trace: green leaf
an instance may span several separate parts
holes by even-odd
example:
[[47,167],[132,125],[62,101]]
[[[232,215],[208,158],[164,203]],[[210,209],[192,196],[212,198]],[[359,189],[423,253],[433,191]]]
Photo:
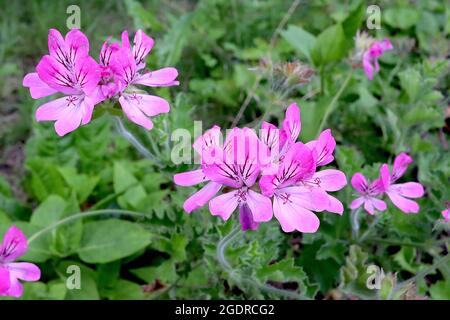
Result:
[[70,188],[76,192],[78,200],[80,204],[85,202],[92,192],[99,181],[99,177],[95,176],[90,176],[83,174],[78,174],[75,168],[71,167],[67,167],[63,168],[57,168],[63,177],[65,181]]
[[416,70],[412,68],[403,71],[399,73],[399,77],[401,86],[406,92],[408,96],[410,102],[414,102],[416,100],[417,94],[418,94],[421,82],[421,77],[420,73]]
[[432,298],[436,300],[447,300],[447,302],[450,298],[450,281],[446,280],[440,280],[430,287],[430,293]]
[[314,46],[311,53],[312,59],[316,66],[322,66],[327,64],[331,62],[338,61],[345,55],[345,37],[344,30],[341,24],[337,24],[328,28],[321,33],[317,38]]
[[386,23],[391,26],[397,28],[406,30],[416,25],[419,19],[420,15],[419,11],[413,7],[405,7],[389,8],[383,11],[383,18]]
[[39,201],[44,201],[48,196],[52,194],[56,194],[64,197],[67,193],[67,189],[64,181],[61,175],[55,166],[50,163],[44,159],[38,158],[33,158],[35,159],[28,160],[26,164],[27,169],[31,172],[28,183],[30,190]]
[[103,293],[106,298],[114,300],[139,300],[144,298],[143,288],[139,285],[133,282],[126,280],[120,279],[112,288],[107,290]]
[[295,49],[302,54],[307,58],[309,62],[312,62],[311,53],[316,41],[316,37],[302,28],[294,25],[290,25],[287,30],[281,32],[282,37]]
[[89,263],[108,263],[131,255],[144,248],[150,244],[150,234],[137,223],[115,219],[110,220],[91,222],[85,225],[80,247],[78,253],[82,261]]
[[134,209],[139,209],[140,203],[146,199],[147,195],[145,190],[143,187],[134,176],[128,169],[125,165],[119,162],[115,162],[114,165],[114,177],[113,177],[115,193],[120,193],[126,190],[125,194],[117,199],[121,207],[125,208]]
[[80,289],[75,289],[77,288],[71,289],[67,288],[65,299],[68,300],[97,300],[100,298],[97,286],[97,279],[96,272],[88,267],[78,262],[74,261],[67,260],[60,263],[57,267],[58,272],[65,284],[69,281],[73,280],[68,278],[76,275],[72,271],[68,272],[70,266],[74,266],[79,268],[80,282]]

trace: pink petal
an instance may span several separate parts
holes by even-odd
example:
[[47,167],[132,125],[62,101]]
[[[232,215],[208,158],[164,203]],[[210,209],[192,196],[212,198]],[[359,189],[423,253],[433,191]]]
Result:
[[109,63],[113,57],[116,52],[120,49],[120,45],[117,43],[109,43],[109,39],[105,41],[101,49],[99,58],[101,65],[105,66],[105,67],[109,66]]
[[323,166],[330,163],[335,160],[333,154],[336,144],[336,142],[332,134],[330,129],[325,129],[319,136],[318,140],[307,143],[307,145],[310,149],[315,151],[317,156],[317,166]]
[[363,204],[365,200],[364,197],[359,197],[355,199],[351,202],[351,203],[349,207],[350,209],[354,210],[358,208]]
[[122,48],[116,52],[115,52],[114,56],[110,59],[109,66],[112,71],[117,79],[116,82],[119,81],[122,83],[119,87],[124,87],[123,89],[128,85],[134,83],[136,77],[137,67],[133,56],[130,50]]
[[45,55],[38,64],[36,68],[39,78],[44,82],[50,87],[55,90],[69,95],[74,94],[78,94],[80,93],[79,89],[75,87],[76,85],[76,81],[72,73],[68,71],[68,69],[58,62],[57,62],[53,56]]
[[40,269],[34,264],[25,262],[22,262],[18,263],[9,263],[8,266],[9,271],[10,269],[11,276],[21,280],[28,281],[37,281],[40,279],[41,273]]
[[0,296],[2,296],[6,294],[10,287],[10,275],[9,270],[4,267],[1,267],[0,265]]
[[82,89],[84,93],[89,94],[93,92],[100,80],[101,75],[101,71],[100,67],[97,63],[93,58],[89,56],[83,57],[78,57],[75,63],[75,75],[78,84]]
[[370,61],[370,57],[367,51],[363,56],[363,66],[364,72],[365,72],[368,79],[371,80],[373,79],[374,69]]
[[315,173],[311,180],[317,183],[319,187],[326,191],[337,191],[343,188],[347,184],[347,180],[345,174],[341,171],[333,169],[327,169]]
[[220,189],[223,186],[214,182],[210,182],[201,189],[195,193],[185,201],[183,207],[186,212],[189,213],[205,205]]
[[351,183],[354,189],[360,193],[364,193],[367,189],[368,188],[368,184],[366,179],[361,173],[358,173],[354,174],[351,180]]
[[149,72],[139,77],[134,83],[152,87],[168,86],[179,85],[178,81],[175,81],[178,75],[177,69],[170,67],[169,67]]
[[379,211],[383,211],[386,210],[387,206],[386,203],[382,200],[373,197],[369,200],[371,201],[373,206]]
[[397,193],[402,196],[410,198],[419,198],[423,196],[424,194],[424,190],[423,186],[419,183],[413,182],[408,182],[406,183],[390,185],[389,191],[393,191]]
[[23,255],[27,250],[28,245],[27,244],[27,240],[25,236],[21,230],[15,226],[13,226],[8,229],[3,238],[3,242],[0,248],[0,262],[11,262],[15,260],[19,257]]
[[65,48],[66,48],[64,39],[58,30],[54,29],[50,29],[48,33],[48,47],[50,55],[57,57],[59,56],[62,57],[62,53],[66,52]]
[[393,204],[398,208],[405,213],[418,213],[420,208],[418,204],[416,202],[403,197],[399,194],[394,191],[389,190],[387,193]]
[[219,126],[215,125],[211,128],[211,129],[207,130],[204,134],[200,136],[194,141],[193,146],[194,150],[199,154],[202,155],[203,151],[213,146],[219,146],[222,137],[221,136],[221,130]]
[[316,211],[320,212],[326,209],[328,205],[328,194],[324,191],[320,189],[316,188],[311,188],[299,186],[293,186],[280,189],[276,191],[276,195],[281,198],[294,202],[299,206],[303,207],[309,210]]
[[144,62],[146,56],[148,55],[152,48],[154,44],[154,40],[148,36],[141,30],[139,29],[136,33],[134,39],[133,54],[137,65],[138,65]]
[[[42,105],[36,110],[35,116],[37,121],[54,121],[59,119],[63,114],[67,112],[67,108],[69,108],[69,99],[75,99],[73,97],[79,97],[77,96],[72,96],[68,97],[64,97],[53,100]],[[73,101],[77,103],[77,101]]]
[[380,43],[380,45],[383,51],[388,51],[393,49],[393,45],[392,44],[388,38],[383,39]]
[[126,30],[122,32],[121,37],[122,43],[122,47],[127,49],[131,49],[131,47],[130,45],[128,32]]
[[259,183],[259,184],[262,194],[268,196],[272,196],[275,190],[276,184],[276,180],[275,182],[276,176],[277,175],[264,175],[260,178]]
[[87,111],[89,117],[89,111],[90,107],[88,102],[84,101],[86,97],[78,96],[79,100],[77,105],[69,105],[63,110],[55,123],[55,130],[59,136],[63,136],[75,130],[81,125]]
[[294,142],[296,141],[300,133],[301,129],[300,110],[295,102],[287,108],[286,112],[285,119],[283,122],[283,129],[287,134],[291,141]]
[[291,232],[295,230],[306,233],[312,233],[316,232],[320,224],[320,221],[315,214],[310,211],[299,205],[294,201],[285,201],[278,197],[274,197],[274,201],[273,206],[274,214],[281,226],[284,232]]
[[316,168],[315,164],[315,160],[311,151],[307,146],[302,143],[298,142],[293,144],[289,150],[284,156],[284,158],[281,163],[277,175],[277,181],[279,181],[278,187],[283,187],[295,184],[297,181],[307,179],[313,176]]
[[369,200],[371,199],[366,199],[364,203],[364,208],[369,214],[373,215],[374,213],[374,207],[372,201]]
[[143,94],[133,94],[132,96],[137,98],[136,103],[141,111],[148,116],[154,116],[158,115],[162,113],[168,113],[170,109],[169,103],[164,99],[160,97],[151,95]]
[[12,276],[10,276],[10,286],[9,290],[5,293],[6,296],[10,296],[18,298],[22,296],[23,294],[23,286],[18,280],[18,279]]
[[73,57],[73,61],[75,61],[77,57],[87,56],[89,51],[89,43],[88,39],[84,33],[77,29],[71,29],[66,35],[65,40],[66,50],[68,51],[67,54],[69,57]]
[[328,195],[328,204],[325,210],[329,212],[335,213],[341,215],[342,215],[344,210],[343,204],[336,198],[330,195]]
[[450,209],[446,209],[441,212],[441,213],[445,221],[448,222],[450,221]]
[[224,220],[227,221],[238,205],[238,190],[226,193],[216,197],[209,202],[209,209],[212,215],[219,216]]
[[23,81],[23,85],[24,87],[28,87],[30,90],[30,94],[33,99],[37,99],[51,95],[57,92],[57,91],[51,88],[44,82],[40,79],[37,73],[29,73],[24,77]]
[[272,211],[272,204],[271,199],[267,197],[260,194],[252,190],[248,190],[246,202],[252,213],[254,221],[259,222],[265,222],[271,220],[273,214]]
[[153,124],[151,120],[143,113],[139,107],[139,102],[129,97],[132,96],[128,95],[123,95],[119,98],[119,102],[122,108],[129,120],[149,130],[153,129]]
[[207,181],[206,177],[201,169],[198,170],[190,171],[189,171],[177,174],[174,177],[174,181],[177,185],[184,186],[192,186]]
[[401,153],[395,158],[392,172],[392,180],[394,181],[401,177],[404,174],[408,167],[413,161],[413,159],[407,154],[403,152],[402,153]]

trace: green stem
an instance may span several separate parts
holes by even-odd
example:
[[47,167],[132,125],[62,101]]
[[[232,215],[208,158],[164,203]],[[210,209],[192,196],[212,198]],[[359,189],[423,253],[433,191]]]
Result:
[[67,217],[50,225],[34,234],[28,239],[28,244],[31,244],[35,240],[44,234],[55,229],[60,226],[82,218],[102,215],[109,214],[115,214],[122,215],[135,216],[147,218],[148,216],[143,213],[125,210],[115,209],[105,209],[103,210],[98,210],[85,212],[81,212]]
[[350,80],[353,73],[353,71],[351,71],[343,83],[340,88],[326,108],[325,111],[324,117],[323,117],[318,129],[316,136],[318,136],[322,131],[326,123],[328,118],[334,109],[336,103],[342,94],[347,85]]
[[379,220],[379,215],[377,215],[370,224],[367,229],[363,234],[358,240],[359,242],[363,242],[370,234],[373,229],[376,225]]
[[219,263],[224,270],[228,272],[232,280],[238,283],[242,283],[257,287],[261,290],[270,293],[275,294],[294,299],[303,300],[311,300],[307,297],[302,295],[295,292],[276,288],[272,286],[258,283],[249,279],[244,279],[239,276],[237,270],[233,269],[226,257],[225,252],[228,246],[234,242],[242,233],[240,230],[240,225],[236,225],[231,231],[231,232],[221,239],[217,245],[216,256]]

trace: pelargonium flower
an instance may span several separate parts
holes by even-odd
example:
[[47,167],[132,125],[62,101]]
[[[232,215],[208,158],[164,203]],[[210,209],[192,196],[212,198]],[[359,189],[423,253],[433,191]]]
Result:
[[421,198],[424,194],[424,188],[420,183],[414,182],[410,182],[395,184],[396,181],[404,174],[408,167],[413,161],[409,155],[405,153],[401,153],[395,158],[392,173],[390,174],[388,164],[383,164],[380,170],[381,179],[384,191],[395,206],[405,213],[419,213],[419,206],[416,202],[407,198]]
[[237,207],[240,212],[240,221],[243,230],[256,230],[260,222],[264,222],[268,221],[273,217],[271,199],[251,189],[261,173],[261,169],[265,162],[260,160],[269,153],[267,148],[258,138],[254,131],[248,128],[234,128],[228,136],[223,147],[214,147],[214,156],[211,161],[202,165],[204,173],[210,180],[232,189],[232,190],[214,198],[209,202],[209,207],[211,214],[220,216],[224,220],[228,220]]
[[27,239],[20,229],[14,226],[13,226],[4,234],[3,242],[0,247],[0,296],[5,296],[20,297],[23,293],[23,287],[19,280],[28,281],[39,281],[41,274],[40,270],[35,264],[24,262],[13,262],[19,257],[23,255],[27,250]]
[[[274,213],[284,232],[300,231],[305,232],[315,232],[319,226],[320,221],[312,211],[320,212],[325,210],[340,214],[344,213],[342,203],[327,192],[341,190],[347,183],[345,175],[340,170],[328,169],[316,172],[317,167],[326,165],[334,160],[333,154],[336,143],[330,130],[325,130],[317,139],[306,144],[296,142],[301,130],[300,111],[295,103],[288,107],[280,130],[272,124],[263,122],[260,140],[253,130],[248,128],[233,128],[224,143],[220,143],[220,129],[216,126],[209,130],[194,143],[194,149],[201,157],[202,168],[174,175],[175,184],[189,186],[209,181],[205,186],[186,200],[183,206],[188,213],[209,203],[210,212],[228,220],[234,211],[239,207],[242,230],[256,230],[261,222],[269,221]],[[212,198],[222,187],[225,193],[219,196]]]
[[36,121],[55,121],[55,129],[58,135],[62,136],[89,122],[90,122],[95,104],[92,94],[100,80],[100,68],[93,58],[88,55],[89,49],[89,43],[87,38],[80,30],[72,29],[64,39],[56,29],[50,29],[48,38],[49,54],[43,57],[36,68],[37,73],[29,73],[24,77],[23,85],[30,88],[31,96],[36,99],[59,92],[64,94],[65,96],[41,105],[36,112]]
[[384,54],[384,52],[394,49],[389,39],[387,38],[380,41],[374,41],[367,51],[364,52],[362,59],[363,67],[367,77],[371,81],[373,78],[374,71],[378,73],[379,71],[379,67],[378,58]]
[[127,117],[132,121],[150,130],[153,126],[150,117],[169,111],[169,103],[164,99],[138,91],[135,85],[142,85],[152,87],[161,87],[178,85],[177,77],[179,72],[174,68],[165,68],[158,70],[144,72],[146,58],[153,46],[154,41],[141,30],[136,31],[133,46],[130,45],[127,31],[122,32],[122,44],[112,43],[108,40],[103,44],[100,54],[100,65],[89,54],[89,42],[87,38],[81,31],[74,29],[67,33],[65,39],[56,29],[51,29],[48,36],[49,54],[43,57],[36,68],[36,72],[27,74],[24,78],[23,85],[29,87],[31,96],[37,99],[61,92],[65,96],[44,104],[37,109],[36,114],[37,121],[55,121],[55,129],[58,135],[62,136],[90,122],[95,105],[109,99],[118,100]]
[[260,186],[263,194],[274,197],[274,215],[279,220],[283,230],[289,232],[296,230],[303,232],[315,232],[319,226],[320,221],[312,211],[326,211],[343,214],[343,205],[339,200],[327,193],[329,191],[336,191],[342,189],[347,183],[345,175],[340,170],[328,169],[316,172],[317,168],[331,163],[334,159],[333,154],[336,143],[329,129],[322,132],[317,140],[310,141],[306,145],[296,142],[301,130],[300,110],[296,104],[291,104],[287,110],[282,130],[276,131],[276,127],[271,124],[265,126],[270,129],[268,136],[272,139],[261,139],[271,146],[265,141],[281,141],[281,151],[277,158],[277,171],[271,174],[267,170],[263,172],[263,176],[260,181]]
[[169,103],[164,99],[157,96],[140,93],[135,87],[135,85],[142,85],[152,87],[163,87],[174,86],[180,84],[176,79],[179,73],[175,68],[169,67],[153,71],[141,72],[145,65],[144,60],[151,50],[154,42],[152,38],[148,37],[142,30],[138,30],[135,35],[133,46],[130,45],[127,31],[122,32],[122,47],[111,55],[113,56],[109,60],[109,66],[113,72],[118,89],[119,98],[119,102],[124,112],[130,121],[142,126],[149,130],[153,128],[153,124],[150,117],[169,112]]
[[387,207],[386,203],[382,200],[378,199],[383,195],[384,189],[380,178],[371,183],[367,181],[363,174],[357,173],[352,176],[351,183],[353,187],[360,195],[359,197],[352,201],[350,205],[350,209],[354,210],[358,208],[362,205],[364,205],[364,209],[370,214],[372,215],[375,213],[375,209],[379,211],[384,211]]
[[273,211],[284,232],[291,232],[295,230],[302,232],[314,232],[318,229],[320,222],[316,215],[312,211],[322,211],[325,209],[327,202],[326,194],[319,189],[302,186],[298,185],[299,181],[311,178],[315,172],[316,166],[314,157],[312,151],[302,143],[298,142],[291,147],[280,164],[278,172],[272,175],[264,175],[261,179],[259,184],[264,195],[269,196],[273,196]]

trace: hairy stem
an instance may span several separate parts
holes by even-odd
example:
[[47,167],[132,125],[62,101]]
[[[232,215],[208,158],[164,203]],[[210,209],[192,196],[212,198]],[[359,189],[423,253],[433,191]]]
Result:
[[449,262],[450,258],[450,253],[439,259],[432,265],[429,267],[418,272],[415,276],[396,285],[394,287],[389,295],[388,300],[393,299],[398,290],[404,288],[418,280],[426,276],[438,268],[442,266],[444,266]]
[[148,216],[143,213],[125,210],[115,209],[106,209],[102,210],[98,210],[85,212],[81,212],[67,217],[54,223],[39,231],[32,235],[28,240],[28,244],[31,244],[35,240],[46,233],[52,231],[60,226],[82,218],[110,214],[133,216],[142,217],[146,218]]
[[352,238],[353,240],[357,240],[359,235],[359,231],[360,227],[359,222],[359,209],[355,209],[357,210],[352,210],[350,214],[350,220],[352,231]]
[[126,129],[120,117],[115,117],[117,131],[128,141],[134,146],[141,155],[147,159],[151,160],[154,164],[160,168],[164,167],[160,164],[155,156],[140,142],[137,139],[131,132]]
[[231,231],[231,232],[222,238],[217,245],[216,256],[219,263],[224,270],[229,273],[232,280],[238,283],[241,283],[256,287],[265,292],[275,294],[289,298],[301,300],[311,300],[307,297],[293,291],[285,290],[276,288],[270,285],[260,284],[253,280],[240,277],[238,270],[234,269],[229,262],[226,257],[225,252],[229,245],[230,245],[237,239],[239,235],[243,234],[240,230],[240,225],[236,225]]
[[336,104],[338,100],[347,86],[350,80],[353,73],[353,71],[350,71],[347,77],[342,84],[340,88],[334,96],[330,103],[328,105],[325,110],[325,113],[319,126],[318,129],[316,136],[318,136],[322,131],[330,115],[334,110]]

